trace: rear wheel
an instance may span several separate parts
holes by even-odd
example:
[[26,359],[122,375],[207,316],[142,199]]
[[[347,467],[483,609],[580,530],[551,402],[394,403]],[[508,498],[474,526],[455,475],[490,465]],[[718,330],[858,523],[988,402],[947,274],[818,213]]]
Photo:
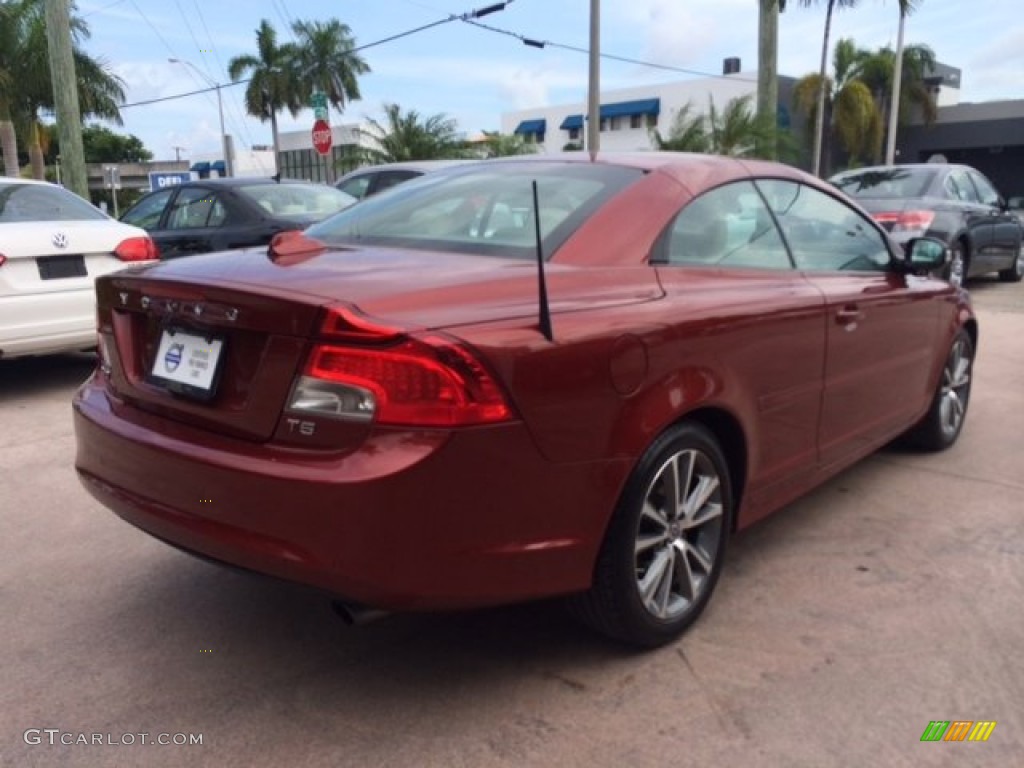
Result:
[[929,411],[926,415],[906,436],[906,441],[915,447],[925,450],[938,451],[950,447],[957,439],[962,429],[966,416],[971,387],[974,346],[968,333],[961,328],[954,339]]
[[1017,257],[1013,266],[999,272],[998,275],[1001,281],[1006,282],[1020,282],[1024,276],[1024,243],[1023,241],[1018,250]]
[[597,562],[592,590],[573,599],[576,612],[591,626],[612,638],[643,647],[654,647],[675,639],[699,616],[708,601],[721,572],[733,511],[733,502],[728,465],[714,435],[700,424],[684,423],[667,430],[648,449],[631,476],[611,522]]

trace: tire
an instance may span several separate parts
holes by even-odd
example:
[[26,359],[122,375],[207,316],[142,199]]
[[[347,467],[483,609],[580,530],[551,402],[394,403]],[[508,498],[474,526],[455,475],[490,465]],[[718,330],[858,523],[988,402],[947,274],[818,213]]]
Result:
[[[697,423],[682,423],[667,430],[649,447],[630,476],[611,521],[597,561],[592,589],[571,599],[572,610],[591,627],[613,639],[648,649],[674,640],[703,612],[720,575],[734,512],[729,468],[715,435]],[[684,488],[682,503],[668,501],[681,495],[671,488]]]
[[960,240],[955,240],[950,247],[951,255],[950,262],[943,274],[943,277],[954,286],[961,287],[965,284],[968,276],[969,260],[964,242]]
[[913,447],[928,451],[939,451],[947,449],[955,443],[962,429],[969,403],[974,355],[974,346],[969,335],[964,329],[960,329],[954,338],[928,413],[906,436],[906,442]]
[[1023,241],[1018,250],[1017,258],[1012,266],[998,273],[999,279],[1003,282],[1015,283],[1021,281],[1024,276],[1024,243]]

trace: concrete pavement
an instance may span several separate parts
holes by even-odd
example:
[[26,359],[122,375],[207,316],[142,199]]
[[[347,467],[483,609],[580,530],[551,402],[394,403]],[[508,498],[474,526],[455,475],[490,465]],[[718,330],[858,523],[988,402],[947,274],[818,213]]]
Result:
[[[705,616],[674,646],[643,654],[624,652],[577,626],[552,603],[437,616],[398,616],[357,629],[343,626],[320,596],[287,584],[219,569],[179,553],[128,526],[89,498],[74,477],[69,398],[91,363],[74,357],[0,363],[0,648],[4,655],[0,705],[0,765],[91,766],[597,766],[1012,766],[1024,763],[1024,285],[975,284],[982,339],[967,425],[957,447],[936,456],[885,450],[733,540],[725,574]],[[920,743],[931,720],[995,720],[988,743]],[[142,745],[140,734],[202,734],[202,745]],[[59,744],[60,736],[82,734],[135,744]],[[54,747],[43,729],[58,729]]]

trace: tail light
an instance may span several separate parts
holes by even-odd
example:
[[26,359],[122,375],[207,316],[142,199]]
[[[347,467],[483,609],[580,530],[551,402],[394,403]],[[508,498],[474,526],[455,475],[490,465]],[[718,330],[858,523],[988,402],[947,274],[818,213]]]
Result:
[[927,231],[931,226],[935,216],[934,211],[920,210],[910,210],[898,212],[883,212],[872,214],[873,218],[880,224],[891,224],[891,232],[908,232]]
[[0,254],[0,267],[1,267],[6,263],[7,259],[1,252]]
[[122,241],[114,250],[114,255],[123,262],[138,262],[159,259],[159,253],[155,243],[150,237],[133,237]]
[[440,334],[407,334],[390,327],[378,326],[348,310],[330,310],[322,327],[323,334],[334,339],[362,342],[359,346],[320,342],[315,346],[289,401],[289,410],[320,414],[348,420],[373,420],[378,424],[429,427],[451,427],[502,422],[512,419],[512,410],[495,379],[474,355],[455,340]]

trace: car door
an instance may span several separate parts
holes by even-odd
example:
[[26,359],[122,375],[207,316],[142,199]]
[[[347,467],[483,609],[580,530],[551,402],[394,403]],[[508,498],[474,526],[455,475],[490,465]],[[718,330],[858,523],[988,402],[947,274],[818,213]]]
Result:
[[991,255],[994,231],[992,209],[983,203],[976,187],[964,168],[953,167],[947,176],[944,185],[960,214],[962,229],[967,233],[971,248],[968,257],[968,268],[971,275],[979,274],[990,270],[988,263],[993,259]]
[[120,220],[125,223],[140,227],[150,231],[158,230],[165,211],[176,189],[170,188],[155,192],[144,197],[121,215]]
[[188,186],[180,189],[168,208],[160,230],[153,233],[158,245],[162,260],[212,251],[215,247],[212,241],[216,230],[223,222],[226,213],[216,191],[205,186]]
[[819,456],[824,468],[854,460],[910,426],[912,420],[931,396],[939,312],[938,301],[952,290],[942,281],[905,275],[893,267],[890,241],[876,224],[844,202],[806,184],[785,180],[758,181],[774,213],[798,269],[824,295],[827,345],[824,374],[824,387],[819,434]]
[[748,404],[751,446],[748,473],[752,493],[747,510],[772,508],[791,499],[817,470],[817,431],[820,413],[826,342],[822,295],[795,267],[761,196],[749,180],[722,185],[692,200],[682,209],[659,242],[652,259],[669,300],[682,312],[702,319],[701,328],[682,329],[681,364],[704,348],[717,359],[716,365],[730,377],[726,386]]
[[966,173],[974,184],[981,202],[986,207],[991,223],[990,243],[984,254],[984,265],[987,270],[1000,270],[1009,268],[1015,264],[1021,245],[1022,230],[1019,220],[1007,207],[1005,201],[985,176],[973,169],[967,169]]

